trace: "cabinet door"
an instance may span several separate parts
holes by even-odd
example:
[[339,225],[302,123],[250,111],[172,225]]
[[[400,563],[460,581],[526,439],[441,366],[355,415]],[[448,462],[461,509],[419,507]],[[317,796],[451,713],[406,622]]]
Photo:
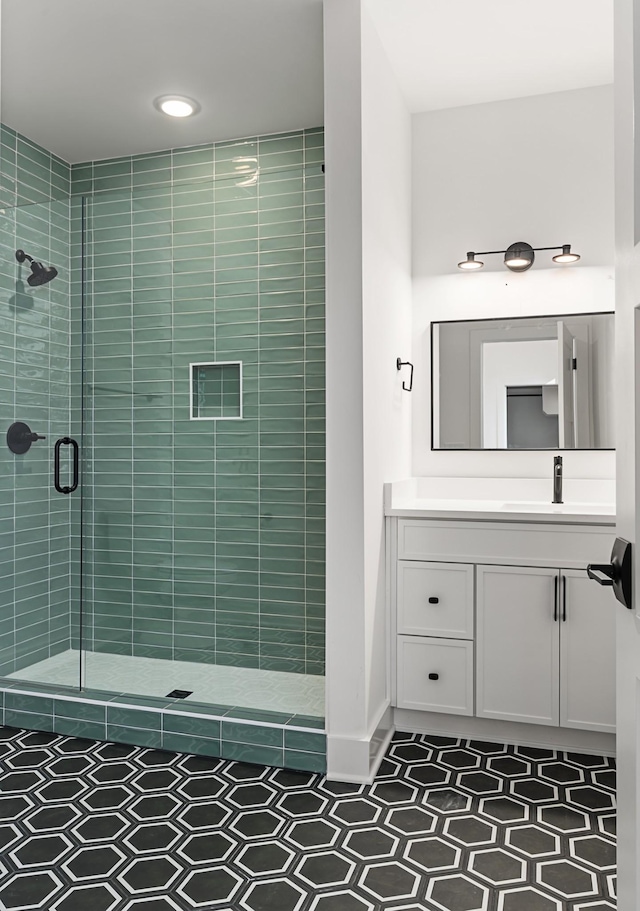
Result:
[[560,628],[560,726],[615,733],[615,621],[616,601],[610,589],[599,586],[588,580],[586,572],[563,570],[561,575],[562,605]]
[[461,639],[473,639],[473,565],[399,561],[397,581],[397,632],[406,634]]
[[560,575],[557,570],[538,568],[479,566],[477,570],[477,667],[476,714],[482,717],[556,726],[559,722],[559,618],[554,622],[554,615],[559,614],[558,584]]

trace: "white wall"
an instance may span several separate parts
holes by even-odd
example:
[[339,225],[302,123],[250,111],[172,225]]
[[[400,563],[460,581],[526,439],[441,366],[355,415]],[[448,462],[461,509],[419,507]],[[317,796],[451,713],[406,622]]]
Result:
[[397,358],[410,359],[412,314],[411,249],[411,120],[393,71],[364,4],[362,20],[363,269],[365,554],[366,644],[369,730],[373,729],[390,699],[387,676],[387,629],[385,547],[385,522],[382,491],[384,483],[390,478],[409,475],[411,466],[411,395],[402,390],[402,382],[407,379],[406,368],[399,374],[396,365]]
[[329,767],[340,766],[348,745],[341,742],[350,736],[363,738],[366,730],[366,688],[365,684],[363,423],[362,242],[360,4],[358,0],[324,0],[325,107],[326,293],[326,454],[327,485],[326,502],[326,718]]
[[[413,273],[414,279],[413,352],[416,374],[413,407],[412,474],[430,476],[508,476],[545,477],[551,475],[550,453],[431,452],[430,445],[430,321],[614,310],[613,251],[613,94],[611,85],[419,114],[413,116]],[[575,267],[554,266],[549,260],[553,253],[538,253],[533,268],[522,275],[507,271],[500,256],[486,257],[482,273],[462,273],[456,266],[469,250],[499,250],[520,239],[538,247],[567,243],[583,257]],[[610,452],[567,452],[564,471],[572,477],[614,477],[614,454]]]
[[383,481],[410,471],[410,396],[400,393],[401,379],[394,365],[398,355],[406,359],[411,345],[410,198],[411,123],[395,79],[361,0],[325,0],[325,135],[327,243],[327,718],[329,775],[334,778],[367,780],[389,712],[385,588]]

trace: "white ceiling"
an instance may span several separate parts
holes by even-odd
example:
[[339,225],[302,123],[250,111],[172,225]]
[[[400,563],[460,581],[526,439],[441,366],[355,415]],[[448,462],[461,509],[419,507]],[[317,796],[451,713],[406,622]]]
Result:
[[613,0],[439,0],[365,0],[412,111],[419,112],[613,83]]
[[[69,162],[102,159],[182,146],[322,125],[323,117],[322,0],[3,0],[1,29],[2,121]],[[193,118],[177,121],[159,113],[151,106],[155,96],[179,93],[199,100],[203,110]]]
[[[0,114],[4,122],[70,162],[102,159],[189,145],[316,126],[323,122],[322,0],[2,0],[1,47],[2,93]],[[613,81],[612,0],[365,0],[413,113],[602,84]],[[176,93],[186,94],[199,100],[203,110],[195,117],[177,121],[161,115],[151,106],[155,96]]]

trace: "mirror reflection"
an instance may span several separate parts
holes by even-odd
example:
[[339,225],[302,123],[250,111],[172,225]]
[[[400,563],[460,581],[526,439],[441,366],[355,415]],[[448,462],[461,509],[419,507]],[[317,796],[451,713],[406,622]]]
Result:
[[466,450],[493,449],[527,450],[544,449],[614,449],[613,404],[614,313],[604,312],[520,318],[441,322],[432,322],[432,448]]

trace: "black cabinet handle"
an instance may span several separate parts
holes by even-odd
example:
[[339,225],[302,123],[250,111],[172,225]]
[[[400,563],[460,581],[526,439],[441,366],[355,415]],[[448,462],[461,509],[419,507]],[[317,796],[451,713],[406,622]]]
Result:
[[558,619],[558,578],[557,574],[554,578],[554,615],[553,617],[555,623]]
[[431,604],[438,604],[439,602],[439,598],[437,597],[429,597],[428,601],[430,605]]
[[566,597],[566,577],[564,574],[562,577],[563,590],[562,597],[562,621],[565,622],[567,618]]
[[435,681],[439,679],[439,674],[437,673],[429,673],[428,677],[429,679],[430,680]]
[[[73,438],[65,437],[56,441],[54,448],[54,484],[56,491],[62,494],[69,494],[73,492],[77,489],[79,481],[79,447],[77,442]],[[60,483],[60,450],[63,445],[72,447],[73,451],[73,474],[71,486],[62,486]]]

